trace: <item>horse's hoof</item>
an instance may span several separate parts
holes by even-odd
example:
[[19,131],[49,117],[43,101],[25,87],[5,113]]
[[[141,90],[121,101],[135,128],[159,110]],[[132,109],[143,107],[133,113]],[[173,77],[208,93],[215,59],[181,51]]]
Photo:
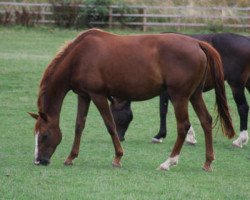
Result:
[[213,171],[211,166],[210,165],[204,164],[203,168],[202,169],[207,172],[212,172]]
[[243,146],[243,145],[236,143],[235,144],[233,141],[232,146],[238,148],[242,148]]
[[187,146],[188,145],[195,146],[197,142],[194,142],[186,141]]
[[64,162],[65,167],[66,166],[72,166],[73,164],[72,159],[71,161],[67,160]]
[[121,168],[122,166],[120,162],[117,162],[113,161],[112,164],[113,167],[116,168]]
[[152,140],[152,143],[159,144],[157,143],[162,143],[163,139],[163,138],[158,139],[156,138],[152,138],[151,142]]
[[243,146],[247,144],[249,139],[248,132],[246,131],[242,131],[237,139],[233,141],[232,145],[233,145],[234,147],[243,148]]
[[168,167],[166,167],[162,165],[161,165],[155,170],[162,171],[169,171],[171,169]]
[[193,145],[194,145],[198,142],[197,141],[193,136],[188,136],[187,134],[186,140],[186,144]]

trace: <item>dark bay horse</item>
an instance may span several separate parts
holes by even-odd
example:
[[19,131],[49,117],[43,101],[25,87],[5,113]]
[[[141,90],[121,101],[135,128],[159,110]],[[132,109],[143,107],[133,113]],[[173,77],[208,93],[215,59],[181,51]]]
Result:
[[229,112],[225,94],[223,71],[222,64],[218,52],[208,44],[189,37],[176,34],[161,34],[120,36],[96,29],[92,29],[81,34],[71,42],[60,52],[56,56],[47,67],[41,81],[38,98],[38,114],[30,113],[32,117],[36,119],[35,130],[35,164],[46,165],[50,163],[50,159],[56,148],[61,141],[62,135],[59,126],[60,113],[63,100],[69,90],[73,90],[78,96],[78,109],[75,136],[71,152],[64,163],[69,166],[78,155],[81,135],[86,119],[91,99],[98,109],[111,136],[115,151],[115,157],[112,163],[116,168],[121,166],[120,161],[123,155],[123,150],[117,135],[116,127],[113,118],[107,99],[111,96],[132,101],[146,100],[159,95],[162,91],[167,90],[174,107],[177,123],[177,139],[173,149],[168,159],[160,165],[160,169],[167,170],[173,165],[177,164],[179,155],[186,136],[186,132],[190,127],[188,112],[188,101],[190,100],[196,112],[204,130],[206,147],[206,159],[203,168],[207,171],[211,170],[211,164],[214,159],[212,140],[212,119],[206,108],[205,104],[202,98],[202,90],[207,71],[212,71],[214,81],[218,113],[224,133],[228,138],[232,138],[235,134]]
[[[239,35],[235,34],[225,33],[220,33],[218,34],[212,34],[192,35],[192,37],[200,40],[208,42],[220,53],[223,64],[224,71],[225,75],[225,79],[230,86],[233,94],[233,97],[238,109],[238,113],[240,117],[240,132],[239,136],[233,143],[234,146],[241,147],[247,143],[249,138],[247,129],[248,125],[248,117],[249,107],[246,99],[245,92],[245,87],[250,93],[250,39],[244,36]],[[122,108],[122,105],[130,105],[124,101],[115,99],[111,105],[116,123],[120,139],[124,141],[125,131],[129,125],[131,121],[131,117],[129,117],[133,115],[131,108],[127,106]],[[154,136],[152,140],[153,142],[157,143],[161,142],[163,138],[165,138],[167,134],[166,125],[166,113],[167,115],[169,97],[166,90],[160,96],[160,129],[157,135]],[[204,87],[203,91],[205,92],[210,90],[214,88],[214,85],[211,73],[207,73],[207,78]],[[194,135],[194,131],[191,125],[186,138],[187,142],[191,144],[195,144],[196,140]],[[122,119],[122,122],[119,120]]]

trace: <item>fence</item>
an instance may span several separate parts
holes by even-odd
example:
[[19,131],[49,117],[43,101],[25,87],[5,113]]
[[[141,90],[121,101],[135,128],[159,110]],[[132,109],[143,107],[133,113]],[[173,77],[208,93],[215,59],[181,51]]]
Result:
[[[111,28],[113,27],[120,26],[141,27],[144,32],[147,28],[158,27],[173,27],[178,28],[187,27],[194,28],[218,26],[224,28],[250,29],[250,7],[202,7],[180,6],[173,7],[171,6],[167,7],[153,6],[127,6],[111,5],[105,8],[109,9],[106,15],[107,20],[103,21],[91,21],[91,26],[107,26]],[[55,23],[53,16],[53,8],[52,4],[42,3],[27,3],[5,2],[0,2],[0,14],[4,15],[4,14],[8,13],[8,17],[10,21],[14,21],[18,14],[25,11],[32,13],[32,16],[40,16],[35,19],[36,23],[49,24]],[[90,6],[82,5],[73,5],[82,9],[86,9]],[[98,13],[93,14],[98,16]]]

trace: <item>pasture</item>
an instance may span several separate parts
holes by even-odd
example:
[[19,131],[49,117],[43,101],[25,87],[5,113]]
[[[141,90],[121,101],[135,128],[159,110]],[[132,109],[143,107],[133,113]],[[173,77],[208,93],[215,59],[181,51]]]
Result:
[[[63,138],[54,155],[48,167],[33,165],[34,149],[34,138],[33,133],[34,121],[26,112],[31,111],[37,112],[36,102],[39,84],[43,71],[63,43],[75,37],[80,32],[73,30],[69,30],[49,28],[40,28],[0,27],[0,177],[0,199],[7,199],[123,199],[171,199],[175,200],[182,199],[234,199],[241,200],[250,199],[250,151],[249,144],[242,149],[232,147],[232,141],[223,136],[218,126],[213,130],[214,140],[215,160],[213,164],[213,173],[206,173],[201,169],[205,158],[204,134],[197,118],[190,105],[190,120],[196,132],[198,142],[197,146],[184,145],[178,165],[167,172],[157,171],[156,168],[164,161],[169,154],[176,138],[176,125],[172,106],[170,106],[168,118],[168,136],[161,145],[150,144],[151,138],[157,133],[159,124],[158,97],[148,101],[133,103],[134,119],[129,128],[126,137],[126,141],[122,143],[125,154],[122,160],[123,167],[119,169],[112,168],[111,162],[114,155],[114,151],[111,139],[96,108],[91,104],[81,145],[80,155],[75,161],[73,166],[64,166],[63,162],[68,155],[73,141],[76,112],[76,96],[73,92],[68,93],[63,105],[60,122]],[[231,93],[227,85],[227,95],[235,128],[239,132],[239,121],[236,107],[233,101]],[[211,114],[215,117],[214,104],[214,91],[204,94],[205,101]],[[125,31],[116,30],[112,32],[125,34],[134,31]],[[249,93],[247,94],[248,102],[250,99]]]

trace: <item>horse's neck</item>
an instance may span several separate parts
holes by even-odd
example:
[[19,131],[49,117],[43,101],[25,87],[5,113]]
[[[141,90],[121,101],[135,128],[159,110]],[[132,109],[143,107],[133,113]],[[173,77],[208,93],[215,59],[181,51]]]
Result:
[[59,120],[60,113],[63,100],[65,96],[69,90],[68,80],[69,72],[68,74],[67,71],[62,74],[53,73],[53,75],[46,79],[43,95],[40,97],[38,105],[39,107],[39,111],[45,113],[51,117],[52,117]]

